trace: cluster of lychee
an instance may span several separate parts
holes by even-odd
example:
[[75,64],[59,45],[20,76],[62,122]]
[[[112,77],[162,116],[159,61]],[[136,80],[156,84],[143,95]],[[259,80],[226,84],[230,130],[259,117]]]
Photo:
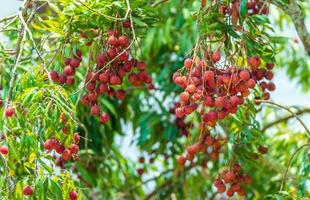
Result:
[[[181,118],[176,118],[175,122],[177,127],[180,131],[182,136],[183,136],[187,137],[189,134],[189,129],[191,126],[191,124],[190,123],[186,123],[185,121],[185,117]],[[171,114],[175,114],[175,111],[176,107],[180,107],[180,103],[178,102],[176,103],[175,103],[174,107],[171,107],[169,111]]]
[[[262,14],[267,15],[269,12],[269,6],[265,1],[259,0],[249,0],[246,4],[247,9],[247,13],[249,16],[258,14]],[[224,14],[230,14],[232,13],[234,9],[236,9],[238,14],[240,7],[240,0],[233,0],[229,6],[225,5],[221,5],[220,8],[220,12]]]
[[231,169],[222,171],[219,176],[219,178],[214,181],[213,184],[216,188],[218,193],[224,193],[226,190],[226,194],[228,197],[232,197],[236,192],[239,196],[243,196],[245,195],[245,191],[244,186],[249,185],[253,182],[250,176],[245,174],[242,174],[240,165],[236,163]]
[[49,152],[53,151],[54,149],[56,153],[60,154],[63,161],[67,161],[71,159],[72,156],[77,154],[79,150],[79,148],[78,144],[80,140],[80,137],[78,133],[75,133],[73,138],[74,142],[70,147],[66,148],[65,147],[59,140],[55,139],[47,139],[44,143],[44,149]]
[[197,56],[195,60],[187,58],[184,63],[185,73],[175,72],[173,76],[173,81],[185,90],[180,95],[180,106],[176,108],[175,113],[178,118],[182,118],[198,110],[201,116],[203,122],[212,127],[215,127],[217,121],[223,119],[230,114],[236,113],[239,106],[245,103],[245,98],[249,96],[251,89],[254,89],[258,84],[263,91],[262,96],[256,98],[261,98],[266,100],[270,98],[270,95],[268,91],[275,91],[275,86],[273,82],[266,82],[264,79],[268,81],[273,79],[273,72],[271,71],[274,66],[273,64],[266,64],[266,69],[260,68],[261,62],[260,58],[256,56],[248,58],[248,62],[249,68],[245,68],[241,69],[234,66],[230,66],[225,68],[219,68],[216,64],[220,61],[221,57],[219,52],[210,53],[210,59],[206,59],[198,61]]
[[212,160],[216,160],[218,159],[221,148],[225,141],[223,139],[211,136],[209,133],[202,139],[202,142],[199,142],[191,145],[187,147],[187,151],[186,155],[182,155],[177,158],[177,161],[180,166],[184,166],[185,165],[187,160],[191,162],[192,162],[197,154],[201,152],[207,154]]
[[[67,148],[62,144],[60,140],[52,138],[48,139],[44,142],[44,148],[47,152],[51,152],[53,150],[60,155],[62,155],[58,158],[62,160],[62,161],[66,161],[70,160],[72,156],[77,154],[79,150],[79,148],[78,144],[80,140],[80,136],[78,133],[74,133],[73,138],[73,144],[71,144],[71,146]],[[65,135],[69,134],[67,132],[67,119],[64,113],[61,113],[60,118],[61,121],[63,125],[62,131]]]
[[62,85],[66,84],[69,85],[73,85],[74,83],[74,76],[78,67],[79,67],[82,60],[82,54],[81,50],[77,49],[75,53],[72,58],[66,58],[64,62],[65,67],[64,68],[63,73],[52,71],[49,73],[51,80]]
[[88,72],[86,79],[86,86],[87,94],[81,98],[81,103],[86,106],[90,106],[91,114],[95,116],[100,116],[100,123],[106,123],[109,119],[109,115],[104,112],[100,114],[100,108],[98,104],[98,98],[103,95],[113,98],[115,97],[120,100],[124,100],[126,93],[124,87],[126,80],[134,86],[141,86],[144,84],[152,84],[152,77],[145,71],[146,63],[135,60],[130,54],[130,41],[126,35],[119,35],[118,30],[109,30],[107,33],[106,49],[98,53],[96,57],[96,64],[97,68],[92,71]]

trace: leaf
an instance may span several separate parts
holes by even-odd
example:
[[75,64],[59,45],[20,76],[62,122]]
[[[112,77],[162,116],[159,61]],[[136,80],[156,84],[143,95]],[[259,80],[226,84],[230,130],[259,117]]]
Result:
[[242,20],[244,19],[247,13],[247,2],[249,1],[245,0],[241,0],[240,5],[240,11],[239,9],[240,16]]

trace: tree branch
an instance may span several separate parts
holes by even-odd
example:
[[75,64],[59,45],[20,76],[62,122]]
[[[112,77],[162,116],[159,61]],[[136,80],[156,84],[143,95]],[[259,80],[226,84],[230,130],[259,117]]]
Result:
[[275,1],[270,2],[281,9],[289,15],[294,25],[298,35],[305,49],[306,53],[310,56],[310,38],[305,22],[305,18],[302,14],[301,10],[296,0],[291,0],[289,4],[288,5],[278,0],[273,0]]
[[[292,118],[294,118],[294,115],[292,114],[291,114],[275,120],[269,123],[262,128],[262,132],[264,132],[268,129],[272,127],[277,124],[288,121],[289,120]],[[310,108],[305,108],[307,109],[300,110],[296,112],[295,111],[295,115],[300,116],[301,115],[308,113],[310,113]]]
[[277,103],[271,101],[265,100],[255,100],[256,102],[269,104],[283,109],[286,110],[292,114],[300,123],[304,128],[309,137],[310,137],[310,131],[303,121],[302,121],[298,115],[296,115],[296,113],[291,110],[291,109]]

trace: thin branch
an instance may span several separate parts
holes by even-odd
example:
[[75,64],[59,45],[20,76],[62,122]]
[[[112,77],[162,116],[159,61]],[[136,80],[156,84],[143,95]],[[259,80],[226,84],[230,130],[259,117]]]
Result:
[[281,108],[288,111],[289,112],[297,119],[304,128],[306,131],[309,137],[310,137],[310,130],[308,128],[298,115],[290,109],[284,106],[271,101],[263,100],[255,100],[256,102],[270,104],[277,107]]
[[[285,122],[295,117],[292,113],[291,115],[288,115],[281,118],[279,118],[269,123],[262,128],[262,132],[264,132],[268,129],[280,123]],[[295,115],[299,116],[307,113],[310,113],[310,108],[305,108],[307,109],[300,110],[296,112],[295,111]]]
[[290,159],[288,163],[288,165],[284,174],[281,182],[280,191],[282,191],[285,185],[285,181],[287,177],[288,172],[291,165],[292,161],[297,154],[298,153],[305,147],[310,146],[310,143],[306,143],[308,144],[305,144],[298,148],[293,154]]
[[87,5],[83,2],[79,0],[75,0],[78,2],[83,6],[90,10],[91,11],[106,18],[110,20],[116,20],[120,21],[125,20],[127,19],[130,11],[130,8],[127,7],[126,13],[124,17],[122,18],[113,17],[105,14],[94,9],[93,9]]
[[156,2],[151,5],[153,7],[155,7],[159,5],[168,1],[169,0],[160,0]]
[[10,15],[12,16],[8,16],[0,19],[0,23],[2,23],[6,21],[10,20],[17,17],[17,15]]
[[291,0],[289,4],[285,4],[282,2],[278,0],[273,0],[275,1],[270,2],[281,9],[289,15],[294,25],[299,37],[302,42],[306,52],[310,57],[310,37],[305,23],[305,18],[302,14],[301,9],[298,4],[296,0]]

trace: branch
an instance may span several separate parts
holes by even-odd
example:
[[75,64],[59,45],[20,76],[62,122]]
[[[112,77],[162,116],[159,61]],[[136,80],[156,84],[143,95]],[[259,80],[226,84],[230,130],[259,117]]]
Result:
[[263,100],[254,100],[259,103],[264,103],[272,105],[283,109],[286,110],[292,114],[300,123],[304,128],[306,131],[309,137],[310,137],[310,130],[308,128],[298,115],[290,109],[284,106],[271,101]]
[[160,0],[156,2],[155,2],[150,6],[155,7],[159,5],[168,1],[169,0]]
[[293,159],[297,154],[298,153],[305,147],[310,146],[310,143],[306,143],[308,144],[305,144],[299,147],[293,154],[290,159],[288,163],[288,165],[284,174],[281,182],[280,191],[282,191],[285,185],[285,181],[287,177],[288,172],[291,165],[291,163]]
[[[290,115],[288,115],[273,121],[274,122],[271,122],[266,125],[262,128],[262,132],[264,132],[268,129],[277,124],[288,121],[289,120],[292,118],[294,118],[294,115],[292,114]],[[307,113],[310,113],[310,108],[308,108],[295,112],[295,115],[299,116]]]
[[299,37],[302,42],[306,52],[310,57],[310,38],[305,22],[305,18],[302,14],[301,10],[298,5],[296,0],[291,0],[289,4],[287,5],[282,2],[278,0],[275,0],[271,2],[273,4],[287,13],[290,17],[294,25],[298,35],[299,35]]
[[[17,76],[17,70],[22,53],[23,48],[25,41],[26,32],[26,28],[24,24],[22,22],[21,27],[19,33],[18,39],[15,50],[16,56],[13,69],[12,72],[11,78],[9,84],[8,94],[6,99],[5,108],[6,109],[7,108],[12,97],[12,94],[15,80]],[[22,21],[24,15],[26,11],[26,5],[28,1],[29,0],[24,0],[24,2],[19,12],[19,17]],[[37,9],[33,9],[26,23],[29,23],[32,19],[35,13],[35,10]]]

